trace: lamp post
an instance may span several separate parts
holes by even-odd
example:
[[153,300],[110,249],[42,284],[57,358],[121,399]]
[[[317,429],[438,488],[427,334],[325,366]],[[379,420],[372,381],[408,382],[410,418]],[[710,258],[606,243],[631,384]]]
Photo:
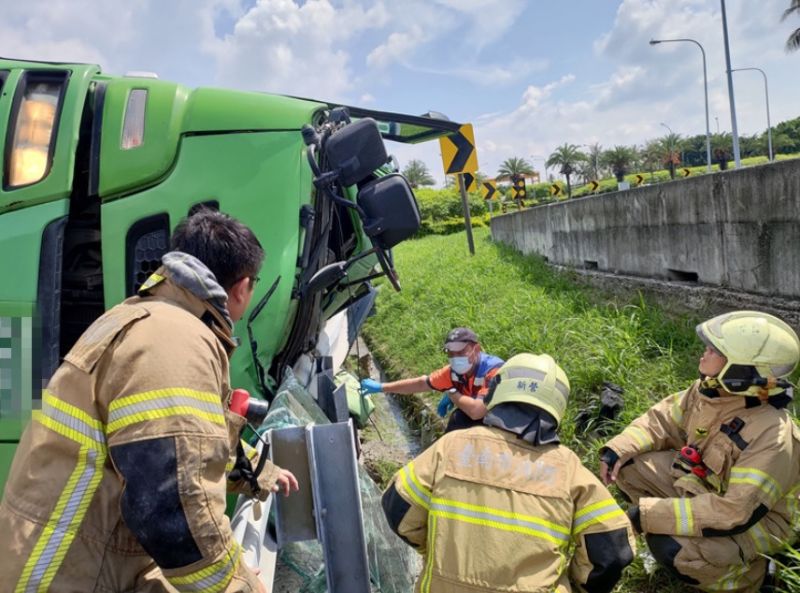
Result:
[[734,158],[736,169],[741,167],[739,140],[736,115],[732,74],[728,36],[726,9],[725,0],[721,0],[721,13],[723,29],[724,45],[726,64],[727,78],[732,128],[732,134]]
[[703,46],[697,40],[686,38],[681,38],[677,39],[650,39],[650,45],[656,45],[661,43],[678,42],[687,42],[694,43],[701,50],[703,64],[704,86],[705,108],[706,136],[707,168],[707,172],[711,172],[712,163],[711,158],[711,143],[710,138],[709,115],[708,90],[706,56]]
[[774,159],[772,141],[772,136],[770,118],[768,86],[766,73],[762,69],[754,67],[748,67],[746,68],[740,68],[734,69],[730,72],[745,71],[756,71],[760,72],[764,79],[766,106],[768,141],[768,148],[769,160],[771,163]]

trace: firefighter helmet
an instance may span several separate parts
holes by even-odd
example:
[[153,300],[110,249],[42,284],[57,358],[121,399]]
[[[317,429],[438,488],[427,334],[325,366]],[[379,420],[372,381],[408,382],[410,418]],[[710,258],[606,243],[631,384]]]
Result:
[[785,390],[788,385],[787,381],[779,381],[792,373],[800,360],[800,341],[794,330],[787,324],[776,317],[765,313],[752,311],[737,311],[717,316],[698,325],[696,331],[701,340],[724,356],[728,361],[716,378],[723,388],[731,393],[746,395],[775,395]]
[[501,403],[516,402],[534,405],[550,413],[560,425],[566,408],[570,389],[568,378],[552,357],[546,354],[538,355],[523,353],[512,357],[502,365],[494,379],[494,384],[487,405],[488,410]]

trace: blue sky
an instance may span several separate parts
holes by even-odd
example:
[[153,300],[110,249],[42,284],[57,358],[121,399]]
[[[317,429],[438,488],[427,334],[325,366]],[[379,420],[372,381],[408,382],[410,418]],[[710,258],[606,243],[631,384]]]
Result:
[[[649,47],[649,38],[693,37],[704,45],[708,58],[711,129],[730,130],[719,0],[566,0],[555,2],[472,0],[161,0],[0,0],[0,55],[35,59],[96,62],[113,75],[141,69],[190,86],[219,86],[305,96],[415,114],[434,110],[475,126],[481,170],[492,176],[507,156],[532,157],[536,167],[560,143],[640,144],[665,132],[662,122],[685,136],[704,132],[702,70],[699,49],[687,43]],[[800,25],[800,18],[781,23],[780,17],[790,0],[727,0],[733,67],[761,66],[769,75],[772,123],[800,115],[800,53],[786,54],[782,48],[789,32]],[[735,73],[737,111],[740,133],[758,133],[766,127],[763,84],[757,72]],[[423,158],[439,181],[442,177],[437,143],[411,147],[390,145],[402,162],[412,158]]]

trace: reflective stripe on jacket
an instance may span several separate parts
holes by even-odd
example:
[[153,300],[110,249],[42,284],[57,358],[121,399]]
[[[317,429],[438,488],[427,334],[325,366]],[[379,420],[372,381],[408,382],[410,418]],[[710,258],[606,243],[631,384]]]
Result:
[[[755,398],[736,396],[710,397],[699,392],[697,382],[687,391],[669,396],[651,408],[605,445],[618,454],[622,463],[646,451],[675,449],[674,484],[678,491],[686,492],[686,496],[674,498],[643,498],[639,501],[642,526],[644,532],[688,536],[724,536],[749,532],[758,551],[764,553],[779,549],[784,541],[792,539],[792,524],[798,525],[798,496],[800,492],[800,432],[785,409],[778,409]],[[678,451],[685,445],[691,445],[698,451],[707,474],[705,478],[692,473],[681,460]]]
[[475,427],[447,434],[396,474],[383,496],[384,509],[392,529],[403,539],[425,555],[424,567],[417,584],[417,592],[484,591],[571,591],[569,579],[587,591],[601,593],[612,590],[623,569],[631,560],[635,542],[627,518],[600,481],[582,466],[577,456],[563,445],[531,446],[510,433],[491,427]]
[[241,560],[241,548],[233,539],[226,511],[226,466],[239,431],[230,424],[224,402],[230,392],[227,349],[232,347],[230,331],[216,310],[167,279],[153,290],[153,296],[132,298],[106,312],[78,340],[44,392],[42,409],[27,428],[18,447],[0,507],[0,591],[167,591],[220,593],[257,591],[257,579]]

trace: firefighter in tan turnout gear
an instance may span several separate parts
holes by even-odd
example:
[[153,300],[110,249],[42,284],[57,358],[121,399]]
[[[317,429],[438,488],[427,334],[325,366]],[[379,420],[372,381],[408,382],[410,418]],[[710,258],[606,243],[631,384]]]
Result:
[[252,592],[265,590],[254,573],[242,562],[242,553],[225,516],[226,486],[263,497],[279,485],[286,493],[297,485],[293,475],[267,462],[260,477],[245,484],[226,484],[226,466],[236,453],[243,418],[226,409],[230,392],[228,358],[234,347],[231,323],[240,318],[249,304],[264,252],[250,229],[223,214],[204,209],[179,224],[172,238],[173,251],[163,256],[163,265],[143,286],[138,295],[104,313],[79,339],[44,391],[42,409],[28,427],[17,450],[0,508],[0,591],[31,592],[55,591],[142,592]]
[[506,362],[498,371],[486,400],[488,410],[484,425],[447,433],[431,447],[399,471],[383,495],[383,507],[391,528],[407,543],[425,555],[424,566],[416,587],[417,592],[508,591],[568,593],[574,584],[581,592],[602,593],[610,592],[633,557],[633,531],[625,515],[600,481],[586,469],[574,453],[560,444],[556,431],[566,408],[570,385],[565,374],[549,355],[518,354]]
[[685,391],[667,397],[632,423],[601,450],[601,476],[607,484],[613,480],[634,503],[628,512],[634,524],[644,535],[654,557],[684,581],[707,591],[757,592],[764,579],[768,556],[793,540],[793,524],[798,526],[798,498],[800,494],[800,433],[785,408],[791,399],[790,385],[786,380],[800,359],[800,343],[795,332],[781,320],[765,313],[742,311],[720,315],[697,326],[698,335],[707,347],[698,364],[702,378]]

